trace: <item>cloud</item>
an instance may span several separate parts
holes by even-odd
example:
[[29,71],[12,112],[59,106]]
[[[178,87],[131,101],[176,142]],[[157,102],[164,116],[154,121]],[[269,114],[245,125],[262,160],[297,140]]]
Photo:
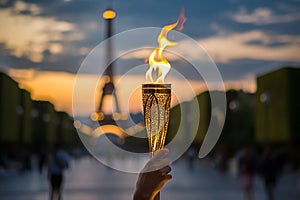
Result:
[[[299,51],[300,53],[300,36],[288,35],[284,35],[272,33],[268,33],[260,30],[254,30],[246,32],[235,32],[233,33],[222,31],[218,34],[214,36],[196,39],[196,42],[204,48],[216,63],[229,63],[235,60],[246,59],[287,62],[300,62]],[[179,56],[189,55],[189,59],[194,60],[203,61],[208,58],[203,54],[199,55],[199,52],[195,51],[190,40],[183,40],[181,41],[176,41],[178,45],[165,49],[168,51],[182,52],[182,55],[178,56],[171,53],[165,52],[164,57],[168,60],[173,61],[183,59]],[[133,52],[131,52],[123,56],[122,59],[147,59],[153,50],[145,47]]]
[[34,62],[42,62],[44,57],[44,52],[48,51],[52,54],[62,53],[64,49],[63,42],[82,40],[84,37],[76,28],[74,24],[68,22],[56,20],[54,17],[48,17],[36,16],[42,12],[41,8],[34,4],[29,4],[20,1],[16,1],[13,7],[7,8],[1,10],[0,15],[0,24],[1,28],[0,37],[0,43],[4,44],[5,48],[9,50],[11,54],[17,57],[25,57]]
[[250,59],[272,61],[289,61],[300,62],[299,51],[300,53],[300,36],[284,35],[266,33],[262,31],[258,30],[248,31],[250,32],[236,33],[230,33],[197,40],[208,52],[213,59],[217,62],[223,63],[227,63],[234,60],[243,59]]
[[30,3],[26,3],[22,1],[16,1],[13,8],[13,11],[17,13],[27,12],[33,15],[37,15],[41,13],[42,11],[41,7],[40,7],[35,4]]
[[287,13],[289,14],[276,15],[271,9],[265,8],[259,8],[255,9],[252,13],[248,12],[243,8],[242,8],[235,14],[231,14],[230,17],[237,22],[242,23],[249,23],[257,25],[262,25],[280,23],[286,23],[300,20],[300,14],[299,12]]

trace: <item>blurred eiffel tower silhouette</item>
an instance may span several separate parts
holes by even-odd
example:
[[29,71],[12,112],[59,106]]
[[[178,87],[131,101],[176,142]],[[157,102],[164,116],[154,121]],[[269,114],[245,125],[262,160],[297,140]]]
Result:
[[116,17],[116,12],[112,8],[112,1],[108,1],[109,5],[107,9],[104,11],[102,16],[105,21],[106,29],[106,33],[105,38],[107,43],[106,50],[106,61],[105,63],[109,65],[106,67],[100,82],[99,89],[100,87],[100,94],[99,103],[97,108],[94,113],[90,114],[90,119],[98,122],[99,126],[91,126],[82,124],[81,131],[86,133],[87,135],[91,135],[95,137],[105,134],[113,134],[119,137],[120,141],[126,137],[132,136],[141,131],[145,129],[144,124],[143,115],[141,112],[135,113],[122,113],[120,107],[119,101],[116,90],[114,82],[114,62],[112,62],[113,54],[112,40],[113,32],[113,22]]
[[118,98],[115,87],[114,82],[114,65],[111,61],[113,55],[112,42],[111,36],[113,35],[112,31],[112,27],[113,21],[116,17],[116,13],[113,9],[109,8],[103,12],[103,18],[106,24],[106,34],[105,39],[107,39],[106,54],[107,63],[109,63],[103,74],[103,82],[101,94],[98,108],[95,113],[93,113],[91,117],[93,121],[98,121],[101,128],[101,134],[106,133],[112,133],[117,135],[120,137],[124,137],[124,132],[118,125],[119,123],[123,123],[127,120],[128,116],[121,113]]

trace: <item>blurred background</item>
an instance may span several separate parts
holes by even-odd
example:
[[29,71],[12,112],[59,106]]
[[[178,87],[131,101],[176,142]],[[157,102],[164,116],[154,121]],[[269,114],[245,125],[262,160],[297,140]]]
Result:
[[[197,155],[206,133],[212,113],[210,97],[203,80],[199,80],[186,61],[170,59],[170,63],[189,80],[197,96],[192,96],[182,93],[184,102],[172,105],[169,128],[166,143],[170,142],[177,132],[181,122],[188,138],[191,124],[199,123],[197,134],[189,149],[179,160],[172,164],[173,180],[162,190],[162,199],[247,199],[240,179],[243,173],[243,156],[249,155],[253,169],[250,174],[253,178],[253,199],[267,199],[268,193],[265,191],[263,161],[268,152],[270,166],[267,171],[276,171],[272,176],[275,180],[274,192],[275,199],[287,199],[286,194],[292,199],[300,199],[300,124],[298,114],[300,110],[300,55],[300,2],[296,0],[254,1],[238,1],[234,0],[218,1],[184,1],[180,0],[152,1],[144,1],[56,0],[52,1],[18,0],[0,0],[0,163],[0,191],[1,199],[47,199],[49,191],[47,180],[47,157],[51,152],[55,143],[59,143],[72,157],[70,168],[66,172],[64,195],[65,199],[130,199],[134,190],[137,175],[124,173],[108,168],[95,160],[84,147],[80,138],[93,143],[95,138],[106,137],[94,131],[93,120],[103,124],[115,125],[117,121],[127,126],[127,134],[109,129],[106,135],[121,148],[135,152],[144,152],[148,150],[147,138],[137,138],[133,134],[146,135],[143,125],[143,116],[140,99],[124,89],[117,88],[117,96],[110,90],[115,87],[114,78],[118,78],[134,66],[143,65],[150,52],[141,55],[129,54],[119,59],[110,65],[105,77],[99,81],[98,93],[95,99],[96,109],[83,107],[74,121],[72,110],[72,93],[77,71],[84,59],[93,48],[106,38],[123,31],[143,27],[158,27],[175,22],[183,6],[187,20],[182,32],[197,41],[207,52],[215,62],[223,78],[227,96],[227,109],[223,131],[216,145],[208,156],[200,160]],[[117,111],[109,113],[103,102],[108,95],[116,99]],[[198,99],[200,111],[200,121],[193,120],[193,99]],[[89,81],[101,78],[91,74],[85,74],[87,88]],[[112,8],[116,16],[101,15]],[[112,43],[106,52],[108,57],[114,53]],[[144,74],[138,74],[131,80],[144,80]],[[136,162],[131,159],[123,158],[129,166]],[[181,114],[182,107],[191,112]],[[129,102],[123,100],[129,98],[131,105],[125,105]],[[181,115],[185,116],[182,122]]]

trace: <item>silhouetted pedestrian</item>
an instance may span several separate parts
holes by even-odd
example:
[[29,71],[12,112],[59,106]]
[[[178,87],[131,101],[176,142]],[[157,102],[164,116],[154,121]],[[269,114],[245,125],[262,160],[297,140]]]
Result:
[[253,198],[253,179],[255,172],[256,166],[256,162],[255,158],[253,154],[249,148],[245,148],[241,153],[241,154],[238,161],[239,166],[240,182],[242,187],[244,191],[245,197],[246,200],[252,200]]
[[25,152],[22,162],[22,172],[30,171],[32,168],[31,154],[29,152]]
[[38,156],[38,169],[40,174],[42,174],[44,167],[44,166],[46,162],[46,154],[44,152],[40,152],[40,154]]
[[197,154],[196,150],[195,149],[191,147],[187,152],[188,165],[188,169],[191,170],[195,169],[194,168],[194,162],[196,158]]
[[267,197],[268,200],[274,200],[274,191],[278,178],[279,169],[279,165],[278,161],[272,153],[270,148],[268,147],[266,147],[263,152],[263,154],[259,162],[258,167],[259,172],[261,177],[263,180],[266,193]]
[[57,195],[57,199],[60,200],[62,199],[62,186],[63,180],[64,178],[63,173],[66,168],[68,168],[69,164],[70,157],[69,156],[66,152],[62,150],[59,144],[55,144],[55,149],[53,152],[50,156],[48,166],[48,177],[50,184],[51,188],[50,195],[50,200],[53,200],[55,195]]

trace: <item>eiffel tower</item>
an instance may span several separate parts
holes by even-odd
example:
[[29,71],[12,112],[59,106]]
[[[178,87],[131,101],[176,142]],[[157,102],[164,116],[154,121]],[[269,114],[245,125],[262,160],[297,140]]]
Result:
[[[109,64],[105,70],[103,78],[104,83],[101,94],[98,108],[95,114],[97,115],[93,117],[96,121],[98,121],[100,126],[105,127],[104,131],[112,132],[118,128],[117,121],[121,121],[127,118],[120,112],[120,108],[116,92],[113,78],[114,74],[114,70],[113,63],[109,63]],[[114,19],[116,15],[115,11],[111,9],[106,9],[103,13],[103,17],[106,22],[106,35],[105,39],[107,39],[106,54],[107,61],[111,62],[112,54],[112,40],[108,38],[112,37],[112,24]],[[121,130],[119,128],[119,136]],[[114,128],[111,126],[115,126]]]

